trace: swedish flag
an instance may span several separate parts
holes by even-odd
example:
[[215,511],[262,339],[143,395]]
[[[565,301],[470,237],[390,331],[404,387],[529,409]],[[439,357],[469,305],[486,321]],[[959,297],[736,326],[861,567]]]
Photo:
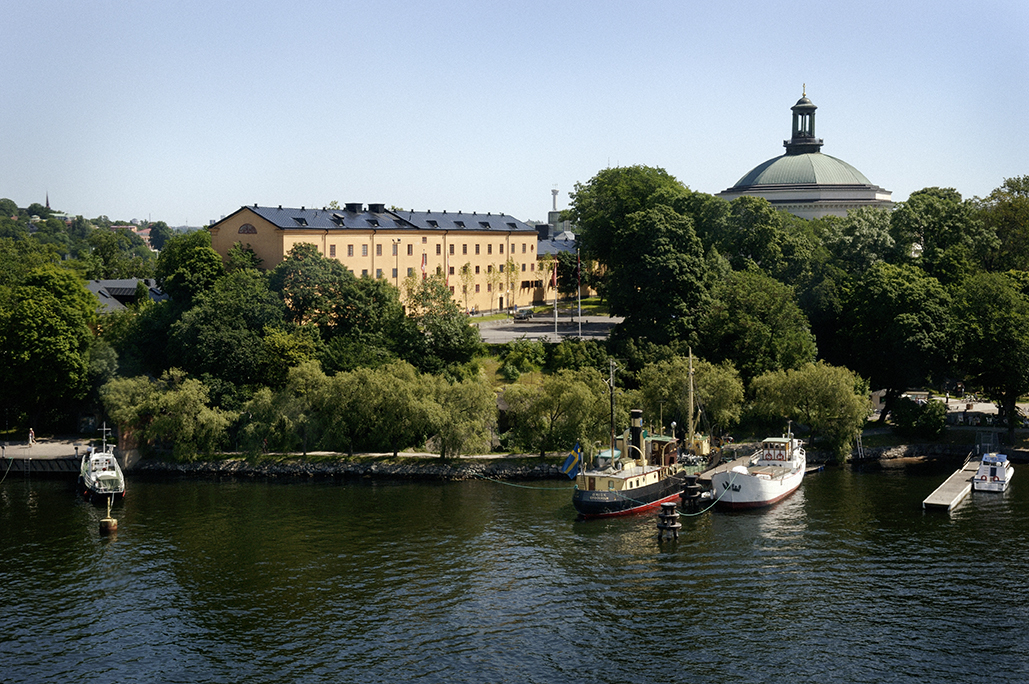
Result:
[[576,443],[574,449],[562,466],[561,471],[567,475],[571,479],[575,479],[578,474],[581,461],[581,449],[579,443]]

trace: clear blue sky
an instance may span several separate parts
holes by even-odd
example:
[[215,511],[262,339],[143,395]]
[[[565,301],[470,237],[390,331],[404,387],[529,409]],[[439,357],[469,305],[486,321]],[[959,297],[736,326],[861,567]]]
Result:
[[1008,177],[1029,174],[1029,4],[1024,0],[811,2],[628,2],[362,1],[227,2],[220,0],[15,0],[5,5],[0,57],[0,194],[24,207],[49,195],[53,208],[94,218],[166,220],[170,225],[203,225],[248,204],[320,207],[330,202],[382,202],[408,209],[503,212],[524,220],[545,220],[557,185],[559,209],[567,206],[569,191],[605,167],[638,164],[662,167],[693,189],[714,194],[731,186],[751,167],[780,154],[803,83],[816,106],[822,152],[846,160],[900,201],[924,186],[956,187],[965,197],[984,196]]

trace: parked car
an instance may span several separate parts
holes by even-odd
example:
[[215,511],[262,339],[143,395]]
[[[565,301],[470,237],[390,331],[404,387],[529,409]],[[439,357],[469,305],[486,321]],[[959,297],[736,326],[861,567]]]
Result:
[[515,321],[521,321],[528,320],[532,319],[533,315],[533,309],[522,309],[516,311],[513,316]]

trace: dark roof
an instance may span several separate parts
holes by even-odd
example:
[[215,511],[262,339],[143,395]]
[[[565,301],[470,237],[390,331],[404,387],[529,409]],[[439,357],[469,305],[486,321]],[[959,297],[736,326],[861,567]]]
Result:
[[[134,278],[124,279],[90,280],[86,282],[86,287],[97,296],[100,303],[98,309],[100,314],[125,309],[127,304],[134,302],[138,279]],[[167,299],[167,295],[157,288],[156,280],[146,279],[142,281],[147,286],[151,300],[157,302]]]
[[282,230],[310,228],[322,230],[357,229],[400,230],[422,229],[426,230],[469,231],[535,232],[532,227],[510,216],[490,213],[485,214],[444,211],[440,212],[394,211],[386,210],[383,204],[346,204],[342,209],[319,209],[251,206],[243,207],[257,214]]
[[555,255],[561,252],[575,252],[577,245],[577,240],[539,240],[537,243],[537,254],[541,256],[549,254]]

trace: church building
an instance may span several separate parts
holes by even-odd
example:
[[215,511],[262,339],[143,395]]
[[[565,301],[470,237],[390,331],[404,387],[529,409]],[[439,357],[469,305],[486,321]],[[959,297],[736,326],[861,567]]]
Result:
[[815,105],[806,97],[806,91],[792,108],[792,138],[783,142],[787,152],[755,167],[746,174],[732,187],[716,195],[729,201],[745,195],[765,198],[776,208],[806,219],[818,218],[827,215],[845,216],[849,210],[864,207],[892,208],[891,192],[871,183],[860,171],[844,161],[822,153],[823,140],[815,136]]

